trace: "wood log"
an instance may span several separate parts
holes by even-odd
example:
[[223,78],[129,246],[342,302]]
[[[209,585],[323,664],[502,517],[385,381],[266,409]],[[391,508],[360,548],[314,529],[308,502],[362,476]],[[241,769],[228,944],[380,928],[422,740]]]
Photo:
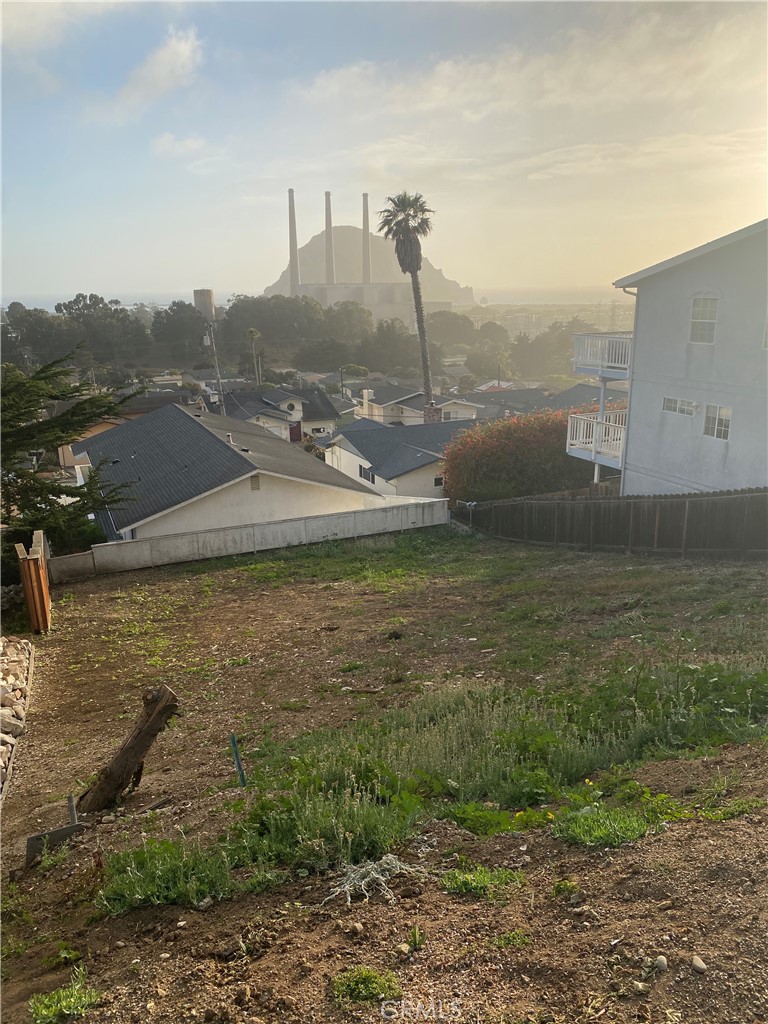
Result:
[[147,690],[143,696],[144,709],[137,721],[132,732],[119,749],[108,765],[101,770],[96,780],[78,799],[77,808],[80,813],[88,813],[104,809],[115,804],[134,779],[140,779],[145,757],[157,736],[164,729],[171,718],[180,714],[178,698],[169,687],[163,685],[158,688]]

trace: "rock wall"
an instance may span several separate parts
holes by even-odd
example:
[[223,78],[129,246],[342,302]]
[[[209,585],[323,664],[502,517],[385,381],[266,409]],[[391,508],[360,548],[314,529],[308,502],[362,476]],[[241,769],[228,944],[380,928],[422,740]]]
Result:
[[29,689],[31,678],[33,649],[31,642],[14,637],[1,637],[0,645],[0,789],[4,789],[6,781],[10,776],[13,758],[17,742],[24,732]]

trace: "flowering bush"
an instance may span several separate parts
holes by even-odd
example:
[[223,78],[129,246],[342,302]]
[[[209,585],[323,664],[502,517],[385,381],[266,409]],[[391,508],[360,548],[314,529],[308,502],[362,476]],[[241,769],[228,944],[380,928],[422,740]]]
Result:
[[491,421],[460,433],[446,449],[444,457],[444,487],[450,499],[466,501],[481,501],[545,493],[586,486],[592,478],[593,469],[591,463],[566,455],[568,412],[564,410],[546,411]]

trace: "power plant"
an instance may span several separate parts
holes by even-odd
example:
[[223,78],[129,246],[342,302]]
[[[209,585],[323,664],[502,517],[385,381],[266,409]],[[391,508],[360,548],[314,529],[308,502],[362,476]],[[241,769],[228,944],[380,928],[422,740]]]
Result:
[[[289,264],[287,277],[288,295],[293,296],[309,296],[327,308],[339,302],[352,301],[359,303],[370,310],[375,320],[399,318],[409,327],[415,327],[412,289],[410,277],[398,273],[402,280],[372,281],[371,235],[369,224],[368,193],[362,194],[362,247],[359,266],[359,281],[337,282],[337,257],[334,251],[334,242],[341,243],[346,255],[350,233],[356,234],[360,230],[346,226],[334,227],[332,217],[331,192],[325,191],[325,229],[322,235],[324,254],[324,281],[303,281],[300,267],[294,189],[288,189],[289,236]],[[425,312],[452,309],[452,301],[433,301],[425,300]],[[266,294],[285,294],[280,282],[266,290]],[[373,240],[390,247],[394,259],[394,245],[379,238]]]

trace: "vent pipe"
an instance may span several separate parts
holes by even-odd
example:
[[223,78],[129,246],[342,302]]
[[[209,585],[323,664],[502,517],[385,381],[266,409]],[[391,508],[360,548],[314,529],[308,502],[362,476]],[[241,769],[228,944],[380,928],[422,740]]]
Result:
[[362,245],[362,283],[365,285],[371,285],[371,261],[369,223],[368,194],[363,192],[363,213],[362,230],[363,234]]
[[327,190],[325,193],[325,258],[326,284],[335,284],[335,270],[333,240],[333,233],[331,207],[331,193]]
[[289,295],[293,297],[297,295],[300,282],[299,261],[298,253],[296,220],[294,200],[294,189],[288,189],[289,205]]

